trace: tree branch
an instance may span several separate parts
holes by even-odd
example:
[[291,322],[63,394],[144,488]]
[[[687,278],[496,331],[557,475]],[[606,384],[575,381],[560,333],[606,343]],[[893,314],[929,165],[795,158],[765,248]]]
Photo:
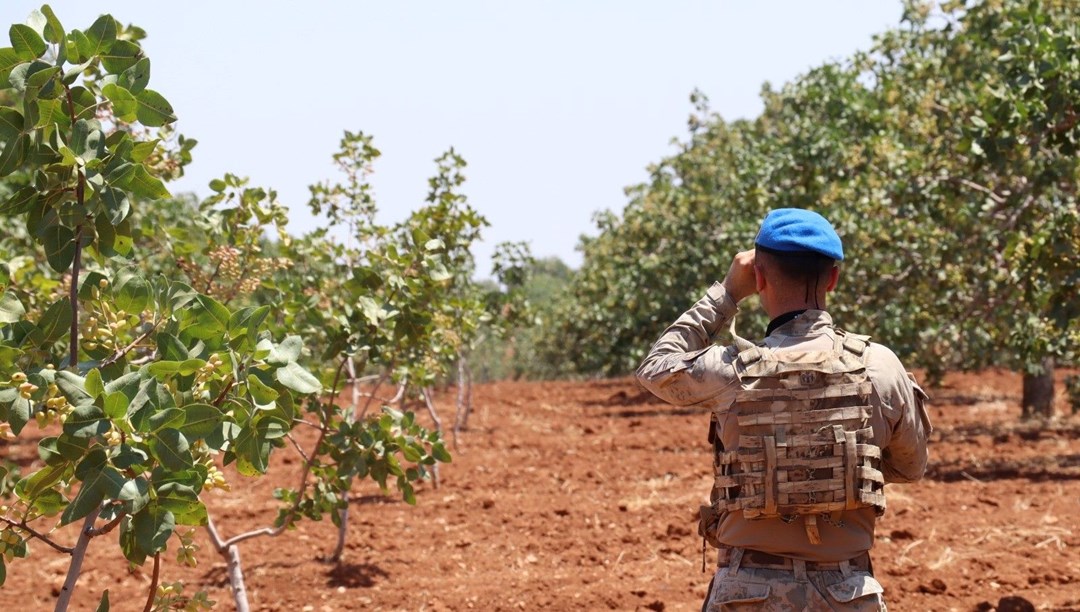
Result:
[[366,397],[370,398],[365,404],[363,409],[357,417],[363,417],[367,412],[370,406],[371,402],[375,399],[377,391],[389,376],[389,372],[380,375],[370,394]]
[[221,538],[219,533],[216,528],[212,519],[208,517],[206,528],[212,544],[217,552],[220,554],[224,554],[226,550],[225,545]]
[[1,521],[13,527],[24,531],[59,552],[66,554],[71,554],[74,548],[58,544],[43,534],[30,527],[23,520],[17,523],[4,517],[0,517]]
[[213,545],[218,552],[223,555],[228,554],[230,548],[234,547],[238,543],[248,539],[265,535],[270,536],[276,536],[284,530],[284,523],[281,527],[269,528],[263,528],[246,532],[225,540],[222,539],[212,521],[208,519],[207,528],[209,534]]
[[275,537],[283,532],[287,524],[287,520],[277,527],[266,527],[236,535],[223,542],[226,550],[235,545],[243,541],[263,536]]
[[129,352],[138,346],[138,344],[150,336],[156,329],[159,324],[160,323],[156,322],[149,329],[123,348],[118,350],[112,355],[102,361],[99,367],[104,368],[114,363],[123,357]]
[[215,280],[220,270],[223,260],[219,260],[217,265],[211,275],[208,278],[203,292],[210,296],[213,281]]
[[85,519],[76,544],[71,553],[72,557],[64,584],[58,597],[55,608],[55,612],[62,612],[67,610],[77,582],[89,543],[92,537],[91,533],[95,522],[100,513],[100,508],[92,511]]
[[[74,368],[78,365],[79,335],[79,317],[78,286],[82,255],[81,239],[82,233],[82,225],[80,224],[75,233],[75,250],[71,270],[71,284],[69,292],[69,299],[71,303],[72,319],[70,330],[69,356],[69,367]],[[79,175],[79,185],[77,189],[77,198],[79,205],[83,205],[84,195],[84,176],[80,170]]]
[[152,581],[149,590],[147,601],[142,612],[151,612],[154,604],[157,588],[160,572],[160,553],[154,554],[154,561],[152,577]]
[[[295,439],[290,432],[286,436],[294,446],[297,451],[301,456],[305,462],[310,462],[310,458]],[[300,421],[303,422],[307,421]]]
[[108,523],[99,528],[91,528],[88,535],[92,538],[109,533],[118,526],[126,514],[127,513],[121,512],[118,516]]
[[[71,266],[71,284],[69,292],[69,298],[71,303],[72,315],[69,344],[69,367],[75,368],[78,363],[78,352],[79,324],[78,285],[81,262],[81,250],[82,224],[80,223],[76,229],[74,239],[74,254]],[[85,174],[82,169],[76,169],[77,181],[75,189],[77,205],[81,208],[85,200]],[[69,117],[73,128],[77,120],[74,109],[73,97],[70,89],[65,86],[66,99],[68,107]]]
[[1015,229],[1015,227],[1019,220],[1035,201],[1035,194],[1029,194],[1025,199],[1021,205],[1017,207],[1006,223],[1006,227],[1007,231],[1011,231]]
[[346,356],[339,365],[335,373],[335,375],[331,389],[331,405],[333,405],[333,401],[336,399],[338,392],[337,386],[340,381],[340,378],[345,368],[351,359],[349,356]]
[[964,186],[982,193],[988,197],[993,201],[1000,206],[1006,204],[1006,199],[989,188],[964,178],[956,178],[955,181]]
[[215,407],[219,407],[224,400],[227,394],[235,384],[235,379],[230,374],[230,379],[228,383],[224,386],[218,397],[212,403]]
[[298,425],[305,425],[317,429],[321,429],[321,425],[310,422],[303,419],[296,418],[293,422]]
[[227,558],[230,585],[233,591],[234,602],[237,612],[245,612],[249,610],[239,553],[236,547],[223,542],[212,520],[208,517],[206,528],[212,543],[218,553]]

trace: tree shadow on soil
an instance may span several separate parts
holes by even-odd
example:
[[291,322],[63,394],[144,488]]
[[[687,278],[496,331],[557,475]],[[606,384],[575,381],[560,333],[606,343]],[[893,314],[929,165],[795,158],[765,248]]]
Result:
[[655,404],[664,405],[664,402],[648,391],[643,389],[638,389],[636,393],[631,394],[625,390],[620,390],[608,397],[603,403],[609,406],[621,406],[645,404]]
[[946,393],[932,393],[933,405],[942,407],[953,406],[959,407],[964,406],[971,406],[998,401],[1017,401],[1017,397],[1006,394],[983,394],[977,395],[958,392],[954,394]]
[[402,503],[401,498],[382,494],[367,494],[363,495],[349,495],[349,503],[357,505],[385,505]]
[[999,424],[973,423],[935,430],[936,441],[955,443],[960,442],[979,436],[991,436],[995,444],[1002,444],[1014,441],[1036,441],[1042,439],[1065,440],[1080,439],[1080,423],[1043,423],[1031,421],[1012,424]]
[[376,578],[389,578],[389,574],[377,565],[362,563],[357,564],[351,563],[339,563],[326,572],[328,587],[365,588],[374,586]]
[[951,462],[947,464],[935,464],[928,467],[925,478],[945,482],[953,482],[964,480],[986,481],[1012,479],[1025,479],[1033,481],[1055,481],[1080,480],[1080,454],[1044,457],[1022,461],[1008,459],[992,460],[973,465]]
[[648,409],[636,410],[631,409],[614,411],[606,414],[605,416],[616,418],[666,417],[675,416],[686,416],[709,413],[708,409],[698,407],[696,408],[673,408],[669,410],[662,409],[658,410],[646,410]]
[[[202,583],[210,585],[219,588],[226,588],[230,587],[228,569],[227,565],[217,565],[207,570],[202,577]],[[242,564],[242,570],[246,579],[249,576],[254,575],[255,571],[261,568],[279,568],[294,569],[304,564],[305,560],[293,560],[291,561],[275,561],[259,563],[250,565]]]

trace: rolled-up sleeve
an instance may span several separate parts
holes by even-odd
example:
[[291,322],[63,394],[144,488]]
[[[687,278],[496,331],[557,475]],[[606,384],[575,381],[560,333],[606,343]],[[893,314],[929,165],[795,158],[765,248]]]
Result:
[[873,345],[868,369],[882,403],[882,415],[887,424],[885,439],[879,441],[883,451],[882,470],[886,482],[895,483],[915,482],[923,477],[928,463],[928,436],[933,430],[926,409],[927,395],[915,382],[913,377],[905,371],[901,363],[892,352],[880,345]]
[[639,382],[659,398],[676,405],[690,405],[714,398],[728,390],[737,379],[731,365],[732,355],[722,347],[713,345],[714,338],[723,331],[738,311],[738,307],[721,283],[714,283],[703,297],[664,331],[637,370],[636,375]]

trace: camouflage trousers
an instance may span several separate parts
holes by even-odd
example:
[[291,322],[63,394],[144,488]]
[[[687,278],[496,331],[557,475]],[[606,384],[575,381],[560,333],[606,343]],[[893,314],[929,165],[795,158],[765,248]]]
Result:
[[720,568],[714,575],[701,612],[758,611],[807,611],[884,612],[886,608],[882,595],[883,590],[879,582],[868,571],[807,571],[804,563],[795,561],[793,569],[776,569],[740,566],[738,562]]

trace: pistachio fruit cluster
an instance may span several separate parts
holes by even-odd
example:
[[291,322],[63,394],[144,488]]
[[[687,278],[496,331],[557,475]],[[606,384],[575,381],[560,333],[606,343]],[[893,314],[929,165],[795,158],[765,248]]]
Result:
[[122,445],[124,438],[122,432],[118,430],[114,425],[104,436],[107,443],[110,447],[116,447]]
[[45,400],[35,415],[35,420],[40,428],[45,428],[54,423],[58,423],[63,424],[73,409],[73,406],[68,401],[60,392],[56,384],[50,384],[46,392]]
[[36,392],[39,388],[38,386],[28,381],[27,376],[24,372],[16,372],[10,379],[12,384],[17,384],[19,392],[21,398],[29,400],[34,392]]
[[176,558],[177,562],[192,568],[197,566],[197,561],[196,554],[200,547],[194,541],[194,528],[185,532],[177,532],[180,539],[180,547],[177,552]]
[[207,447],[204,441],[200,440],[191,446],[191,451],[195,461],[206,469],[206,477],[204,481],[204,490],[220,489],[224,491],[230,491],[231,487],[227,481],[223,473],[217,466],[214,460],[214,454],[216,453]]
[[15,556],[17,548],[23,544],[23,539],[14,529],[9,527],[0,532],[0,552],[3,556],[5,561],[10,563]]
[[231,487],[224,475],[215,465],[208,466],[207,476],[204,482],[204,489],[208,490],[217,489],[221,489],[225,491],[230,491]]
[[185,612],[199,612],[212,609],[216,602],[210,599],[206,591],[200,591],[191,597],[183,596],[184,585],[180,582],[158,584],[154,609],[181,610]]
[[83,348],[87,350],[94,350],[100,348],[107,350],[115,350],[117,346],[117,335],[129,328],[126,311],[120,310],[114,313],[109,311],[107,304],[102,303],[102,319],[94,315],[87,317],[81,331],[81,337],[83,341]]
[[208,358],[207,363],[200,367],[195,373],[194,386],[200,387],[212,378],[216,370],[225,363],[218,353],[214,353]]

